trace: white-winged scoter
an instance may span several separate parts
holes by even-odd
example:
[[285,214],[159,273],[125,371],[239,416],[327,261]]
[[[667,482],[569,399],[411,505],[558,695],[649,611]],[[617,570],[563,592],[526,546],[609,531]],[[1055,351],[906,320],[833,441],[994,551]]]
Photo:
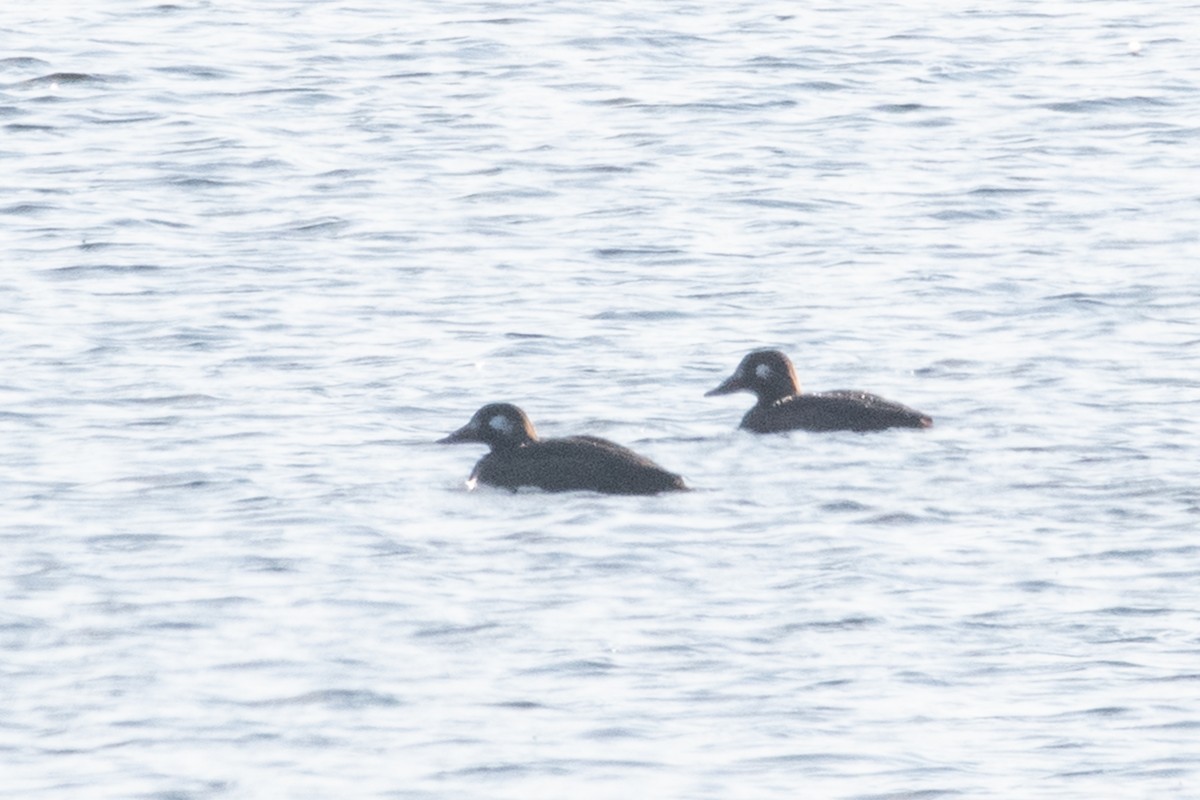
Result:
[[730,377],[709,392],[705,396],[728,394],[741,390],[749,391],[757,396],[757,403],[742,419],[740,427],[760,434],[797,430],[820,432],[845,430],[862,432],[882,430],[895,427],[928,428],[934,424],[931,417],[913,409],[870,393],[854,390],[840,390],[802,394],[791,360],[779,350],[766,349],[753,351],[746,355]]
[[476,442],[488,445],[491,449],[475,466],[469,479],[469,486],[477,482],[515,490],[520,487],[531,486],[550,491],[588,490],[610,494],[646,495],[687,489],[681,477],[665,470],[655,463],[627,448],[602,438],[591,436],[577,436],[540,440],[532,423],[519,407],[506,403],[493,403],[481,407],[466,425],[438,441],[442,443]]

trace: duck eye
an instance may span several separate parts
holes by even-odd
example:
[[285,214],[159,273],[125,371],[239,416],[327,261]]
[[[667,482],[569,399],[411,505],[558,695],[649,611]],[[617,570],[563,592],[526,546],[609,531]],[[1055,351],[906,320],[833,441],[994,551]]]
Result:
[[771,376],[772,372],[771,368],[765,364],[760,364],[755,367],[755,375],[761,380],[766,380]]
[[499,433],[507,435],[512,433],[514,429],[512,421],[508,417],[501,415],[496,415],[489,419],[488,426]]

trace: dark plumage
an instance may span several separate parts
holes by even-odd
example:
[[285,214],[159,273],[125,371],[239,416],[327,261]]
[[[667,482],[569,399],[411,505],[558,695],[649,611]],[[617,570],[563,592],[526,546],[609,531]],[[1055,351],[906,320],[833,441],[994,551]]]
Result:
[[863,432],[898,427],[925,428],[932,426],[932,418],[906,406],[866,392],[851,390],[837,390],[818,393],[802,394],[792,363],[785,354],[777,350],[756,350],[746,355],[731,376],[705,396],[726,394],[742,390],[748,391],[758,396],[757,404],[743,417],[740,427],[759,433],[779,432],[798,429],[817,432],[846,430]]
[[533,486],[549,491],[589,490],[603,493],[647,495],[667,491],[687,489],[681,477],[665,470],[650,460],[616,443],[595,436],[578,436],[540,440],[532,423],[521,409],[511,404],[495,403],[480,408],[465,426],[439,441],[440,443],[477,442],[488,445],[491,449],[475,466],[469,480],[472,486],[476,481],[513,490],[523,486]]

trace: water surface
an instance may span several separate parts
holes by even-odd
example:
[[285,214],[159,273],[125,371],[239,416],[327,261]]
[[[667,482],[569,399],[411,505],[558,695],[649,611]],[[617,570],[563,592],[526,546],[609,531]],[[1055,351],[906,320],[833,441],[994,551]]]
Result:
[[[1200,78],[1195,10],[1168,3],[1001,4],[978,12],[897,3],[688,5],[559,3],[324,3],[20,6],[0,12],[8,47],[0,65],[0,232],[6,266],[0,278],[0,490],[4,511],[0,796],[17,798],[424,797],[1184,797],[1198,781],[1200,581],[1198,437]],[[431,444],[495,399],[521,404],[546,436],[588,432],[630,445],[686,476],[696,492],[650,499],[463,490],[479,448]],[[930,431],[757,437],[734,430],[750,398],[704,398],[749,348],[783,347],[809,389],[869,389],[932,414]]]

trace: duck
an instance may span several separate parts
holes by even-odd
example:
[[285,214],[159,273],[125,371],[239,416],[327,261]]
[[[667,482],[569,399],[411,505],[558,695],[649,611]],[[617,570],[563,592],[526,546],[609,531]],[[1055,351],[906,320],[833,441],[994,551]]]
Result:
[[689,490],[682,477],[663,468],[651,460],[625,447],[600,437],[584,435],[547,439],[540,439],[533,424],[521,408],[509,403],[490,403],[480,408],[465,425],[441,439],[437,443],[459,443],[470,442],[486,444],[491,450],[477,462],[467,482],[468,488],[474,488],[477,483],[515,490],[522,487],[535,487],[551,492],[582,490],[618,495],[651,495],[663,492]]
[[759,433],[771,433],[799,430],[818,432],[839,431],[871,432],[894,428],[930,428],[934,422],[930,416],[904,405],[867,392],[855,390],[836,390],[817,393],[802,393],[792,362],[781,350],[761,349],[747,353],[730,376],[714,389],[706,392],[706,396],[722,395],[746,390],[757,396],[757,403],[742,419],[740,428]]

